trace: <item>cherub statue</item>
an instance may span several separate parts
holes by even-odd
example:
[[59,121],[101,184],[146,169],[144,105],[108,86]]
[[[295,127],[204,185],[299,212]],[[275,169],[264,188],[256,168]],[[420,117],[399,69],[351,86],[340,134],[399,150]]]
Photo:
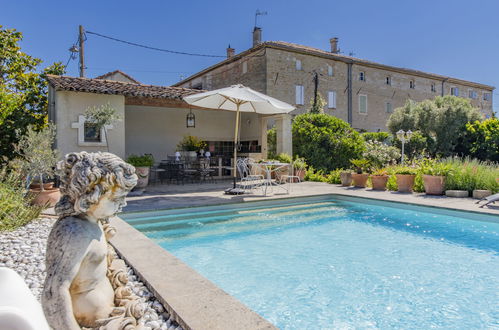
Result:
[[94,153],[80,152],[68,154],[58,165],[61,172],[61,199],[54,208],[59,217],[53,227],[47,240],[46,267],[47,274],[42,295],[42,304],[47,320],[52,328],[69,330],[85,328],[116,329],[135,328],[137,318],[141,317],[140,307],[135,303],[140,300],[124,285],[127,281],[126,273],[112,262],[116,257],[114,251],[107,241],[110,235],[114,234],[113,228],[108,225],[108,219],[120,211],[126,205],[125,198],[128,193],[137,183],[135,168],[111,153]]

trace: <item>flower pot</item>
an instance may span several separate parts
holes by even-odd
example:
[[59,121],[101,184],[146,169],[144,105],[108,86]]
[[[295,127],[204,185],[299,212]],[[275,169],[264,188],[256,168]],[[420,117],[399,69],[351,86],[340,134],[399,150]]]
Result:
[[387,175],[372,175],[371,177],[372,185],[372,189],[374,190],[378,190],[382,191],[386,190],[386,186],[389,176]]
[[414,182],[416,175],[408,174],[396,174],[397,183],[398,187],[398,192],[412,192],[413,190]]
[[353,183],[355,187],[365,188],[367,184],[367,181],[369,177],[369,174],[364,173],[360,174],[354,173],[352,175]]
[[352,182],[352,173],[350,172],[342,172],[340,173],[340,177],[341,185],[344,186],[350,186]]
[[294,178],[294,182],[296,183],[297,182],[302,182],[304,181],[305,173],[306,171],[303,169],[298,169],[300,170],[295,170],[295,171],[294,175],[298,177],[300,179]]
[[423,180],[425,192],[428,195],[442,195],[444,192],[445,180],[445,176],[444,176],[423,175]]
[[489,190],[473,190],[472,194],[473,198],[477,199],[481,199],[489,196],[493,193]]
[[136,167],[136,173],[138,177],[137,186],[136,184],[135,189],[142,189],[146,187],[148,185],[149,173],[150,168],[148,167]]
[[[47,183],[43,183],[43,187],[45,190],[52,189],[54,184],[53,182],[49,182]],[[40,183],[31,183],[30,185],[30,189],[37,190],[41,190],[40,187]]]
[[29,191],[32,196],[33,196],[33,201],[32,199],[31,204],[40,206],[51,207],[55,206],[55,204],[59,201],[60,197],[60,192],[59,188],[51,188],[43,191],[39,189],[30,189]]

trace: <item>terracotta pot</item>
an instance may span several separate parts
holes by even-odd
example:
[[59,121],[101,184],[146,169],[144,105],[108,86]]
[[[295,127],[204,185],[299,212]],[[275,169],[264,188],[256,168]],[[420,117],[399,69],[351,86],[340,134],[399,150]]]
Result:
[[[30,185],[30,189],[36,190],[40,190],[40,183],[31,183]],[[52,189],[54,184],[53,182],[49,182],[47,183],[43,183],[44,190],[45,189]]]
[[29,190],[30,194],[32,194],[34,198],[31,202],[34,205],[49,207],[53,207],[59,201],[60,197],[60,192],[59,188],[50,188],[52,189],[47,189],[43,191],[38,189],[31,189]]
[[416,175],[404,174],[396,174],[398,189],[399,192],[412,192],[413,190],[414,182]]
[[352,175],[353,183],[355,187],[365,188],[367,184],[367,181],[369,177],[369,174],[364,173],[360,174],[354,173]]
[[341,172],[340,175],[340,179],[342,186],[351,186],[352,180],[352,173],[350,172]]
[[442,195],[444,192],[445,180],[445,176],[444,176],[423,175],[423,180],[425,192],[428,195]]
[[389,176],[387,175],[373,175],[371,176],[372,186],[373,190],[378,190],[382,191],[386,190],[386,186]]
[[307,172],[303,169],[298,169],[300,170],[295,170],[294,176],[298,176],[298,177],[300,181],[297,181],[299,180],[295,178],[294,181],[295,182],[303,182],[304,180],[305,172]]
[[148,185],[149,173],[150,168],[148,167],[136,167],[136,173],[138,177],[137,185],[135,187],[136,189],[140,189],[144,188]]

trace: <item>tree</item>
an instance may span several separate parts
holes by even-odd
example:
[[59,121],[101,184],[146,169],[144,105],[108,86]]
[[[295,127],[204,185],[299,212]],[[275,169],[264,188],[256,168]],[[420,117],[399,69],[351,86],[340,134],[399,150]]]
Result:
[[311,98],[310,103],[309,113],[319,114],[320,113],[324,113],[324,106],[326,105],[326,101],[325,100],[319,92],[317,92],[317,99],[316,103],[314,97]]
[[19,43],[22,39],[22,34],[14,29],[4,29],[0,24],[0,160],[4,161],[16,157],[14,146],[26,132],[29,125],[37,132],[47,125],[48,101],[47,102],[48,86],[46,79],[46,74],[55,74],[60,75],[65,73],[65,67],[59,62],[44,69],[41,73],[37,72],[41,60],[33,57],[21,51]]
[[100,106],[88,107],[85,112],[85,119],[95,125],[97,132],[100,132],[103,128],[107,148],[109,152],[109,146],[107,134],[107,130],[106,126],[112,124],[117,121],[121,120],[121,117],[112,106],[111,106],[109,102]]
[[316,114],[308,113],[296,116],[293,122],[292,128],[293,140],[293,153],[298,156],[305,158],[308,164],[319,170],[331,171],[337,168],[345,168],[350,167],[350,159],[360,158],[365,148],[365,142],[358,132],[351,128],[349,124],[338,118],[325,114]]
[[464,149],[469,151],[468,155],[481,160],[488,160],[496,162],[499,162],[499,119],[495,118],[491,118],[482,122],[478,121],[466,124],[466,133],[463,142]]
[[402,107],[396,109],[389,119],[387,125],[390,131],[394,134],[401,129],[406,131],[408,130],[419,131],[426,140],[427,144],[427,150],[434,155],[448,156],[457,153],[460,141],[462,140],[466,130],[466,123],[481,119],[482,117],[478,109],[472,106],[469,100],[453,96],[438,96],[431,100],[427,100],[417,103],[409,101]]

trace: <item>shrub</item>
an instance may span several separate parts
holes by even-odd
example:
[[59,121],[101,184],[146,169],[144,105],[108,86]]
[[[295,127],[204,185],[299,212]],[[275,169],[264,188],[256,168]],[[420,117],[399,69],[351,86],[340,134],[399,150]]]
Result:
[[337,169],[330,172],[330,173],[327,177],[327,182],[331,184],[341,184],[340,173],[343,172],[343,169]]
[[292,163],[292,158],[289,154],[285,153],[279,153],[275,159],[283,163]]
[[368,141],[376,141],[384,143],[390,143],[391,141],[391,135],[387,132],[366,132],[361,134],[362,138],[367,142]]
[[[404,154],[407,159],[414,159],[423,157],[427,156],[428,152],[432,147],[431,142],[429,145],[428,141],[434,141],[431,139],[429,140],[418,131],[414,131],[409,141],[405,142],[404,149]],[[402,142],[398,139],[394,137],[393,144],[394,146],[401,150],[402,146]]]
[[478,121],[471,123],[467,123],[466,127],[466,131],[461,147],[461,154],[466,155],[482,160],[488,160],[496,162],[499,162],[499,119],[495,118],[491,118],[482,122]]
[[178,143],[177,148],[178,150],[185,151],[198,151],[206,147],[206,143],[197,137],[189,135],[185,136],[184,136],[182,140]]
[[43,207],[30,205],[32,197],[30,196],[26,196],[26,190],[23,186],[23,180],[17,173],[13,172],[9,173],[4,169],[0,171],[0,231],[11,230],[15,229],[28,223],[38,217]]
[[274,127],[267,131],[267,141],[268,153],[267,158],[272,159],[276,158],[276,153],[277,153],[276,149],[277,147],[276,132],[276,128]]
[[393,163],[401,157],[400,151],[395,147],[388,146],[381,142],[377,141],[366,141],[366,149],[363,154],[363,157],[369,161],[374,168],[381,168]]
[[496,179],[499,178],[499,167],[497,163],[484,162],[476,159],[464,158],[448,158],[442,161],[442,162],[451,166],[452,169],[446,179],[446,190],[466,190],[471,193],[474,189],[490,190],[494,193],[499,192],[499,184]]
[[327,182],[327,178],[324,176],[324,172],[321,170],[315,171],[315,169],[311,167],[309,167],[306,172],[304,178],[305,181],[320,182]]
[[153,156],[149,154],[147,154],[140,156],[134,155],[130,155],[127,159],[126,161],[130,164],[136,167],[150,167],[154,165],[154,160]]
[[422,161],[421,161],[419,165],[419,172],[423,175],[441,176],[445,176],[449,175],[452,170],[452,166],[449,164],[444,162],[440,162],[435,160],[430,159],[426,159]]
[[325,114],[312,114],[308,113],[296,116],[292,124],[294,154],[304,157],[309,165],[324,171],[330,171],[339,168],[346,168],[350,166],[349,160],[355,158],[360,158],[364,148],[364,142],[359,133],[352,129],[349,124],[338,118]]

